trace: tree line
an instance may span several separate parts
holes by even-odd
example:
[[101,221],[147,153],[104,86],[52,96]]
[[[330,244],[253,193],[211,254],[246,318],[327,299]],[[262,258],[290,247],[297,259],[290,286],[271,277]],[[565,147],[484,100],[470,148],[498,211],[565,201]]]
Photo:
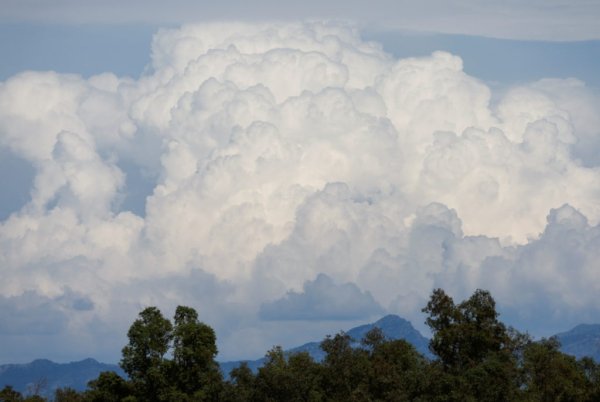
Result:
[[[423,311],[433,335],[429,347],[435,358],[430,360],[418,353],[412,345],[403,340],[387,340],[381,330],[375,327],[365,335],[359,348],[352,347],[354,341],[343,332],[325,338],[320,345],[326,357],[319,363],[306,352],[286,354],[279,345],[267,352],[265,364],[255,373],[244,363],[230,372],[228,379],[224,379],[215,358],[217,354],[216,337],[212,328],[199,321],[197,313],[193,308],[181,306],[177,308],[172,322],[164,317],[156,306],[143,309],[127,333],[129,342],[123,349],[120,365],[128,376],[127,380],[112,372],[104,372],[88,383],[88,387],[83,393],[67,388],[56,389],[53,400],[59,402],[163,402],[222,401],[227,402],[260,401],[397,401],[467,402],[472,401],[574,402],[600,401],[600,365],[590,358],[577,359],[561,352],[559,342],[554,338],[533,341],[530,336],[508,327],[499,320],[494,301],[489,292],[477,289],[469,299],[457,304],[441,289],[435,289]],[[0,391],[0,401],[46,401],[40,395],[24,397],[8,386]]]

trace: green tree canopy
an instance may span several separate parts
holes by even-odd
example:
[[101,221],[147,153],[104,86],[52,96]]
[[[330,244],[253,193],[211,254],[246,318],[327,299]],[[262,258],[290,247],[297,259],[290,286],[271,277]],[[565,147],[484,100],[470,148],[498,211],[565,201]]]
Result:
[[158,401],[162,392],[167,386],[167,381],[165,370],[165,356],[169,350],[172,337],[172,324],[168,319],[164,318],[159,309],[155,307],[148,307],[141,312],[128,331],[129,344],[122,349],[122,358],[120,365],[128,375],[134,386],[138,395],[148,401]]
[[426,322],[433,332],[433,336],[430,342],[430,349],[440,359],[430,365],[430,374],[437,379],[430,382],[436,394],[444,400],[455,401],[512,401],[517,397],[519,380],[518,355],[523,345],[523,336],[515,331],[508,329],[498,318],[494,300],[488,291],[476,290],[470,298],[457,305],[442,289],[435,289],[423,312],[428,314]]
[[218,364],[215,360],[217,353],[216,336],[212,328],[198,320],[198,314],[192,307],[178,306],[175,313],[173,335],[173,359],[171,363],[171,378],[178,391],[195,400],[215,400],[218,396],[222,379]]
[[[143,310],[128,331],[129,343],[122,350],[121,366],[130,378],[134,393],[138,400],[151,401],[194,401],[217,400],[222,384],[222,380],[218,365],[214,359],[217,353],[216,338],[213,329],[198,320],[198,314],[192,307],[178,306],[174,318],[174,325],[162,315],[157,307],[149,307]],[[104,378],[104,382],[96,384],[99,392],[118,385],[114,379]]]

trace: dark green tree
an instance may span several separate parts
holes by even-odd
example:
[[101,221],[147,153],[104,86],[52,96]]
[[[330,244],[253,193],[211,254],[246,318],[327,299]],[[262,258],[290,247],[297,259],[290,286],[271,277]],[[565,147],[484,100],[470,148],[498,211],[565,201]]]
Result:
[[173,344],[173,358],[171,366],[171,385],[175,385],[177,390],[193,400],[216,400],[221,390],[222,382],[222,376],[215,358],[217,354],[216,337],[213,329],[207,325],[199,321],[197,313],[193,308],[178,305],[174,318],[174,326],[172,334]]
[[233,368],[230,372],[230,381],[227,382],[224,387],[223,400],[229,402],[243,402],[256,400],[255,393],[256,383],[256,377],[246,362],[242,362],[239,367]]
[[162,394],[168,387],[167,368],[165,364],[165,356],[169,349],[172,336],[172,323],[163,317],[159,309],[155,307],[148,307],[141,312],[138,319],[133,323],[128,332],[129,343],[122,350],[122,358],[120,365],[128,375],[134,387],[136,394],[140,400],[151,401],[158,401],[163,399]]
[[519,379],[518,360],[521,335],[508,329],[498,318],[493,298],[489,292],[477,289],[470,298],[457,305],[442,289],[435,289],[424,311],[429,315],[425,322],[433,331],[433,337],[430,342],[430,349],[440,359],[431,365],[430,372],[437,380],[432,379],[431,384],[437,395],[433,400],[462,401],[512,401],[517,399],[519,392]]
[[29,395],[31,396],[27,396],[24,400],[24,402],[45,402],[47,401],[46,398],[45,398],[40,395]]
[[307,352],[296,353],[286,356],[280,346],[276,346],[267,353],[265,364],[258,371],[255,382],[256,390],[254,394],[254,401],[288,401],[292,402],[309,401],[318,401],[323,400],[323,391],[321,387],[321,368]]
[[0,402],[19,402],[23,401],[23,397],[21,393],[13,389],[13,387],[9,385],[7,385],[1,390],[0,391]]
[[282,401],[292,396],[294,392],[294,384],[287,366],[287,361],[281,346],[276,346],[267,352],[264,365],[258,369],[255,383],[256,385],[256,396],[257,400],[272,401]]
[[585,357],[577,362],[579,368],[587,380],[588,382],[588,399],[591,401],[600,401],[600,364],[596,363],[591,357]]
[[369,395],[375,400],[398,401],[417,401],[422,394],[425,384],[424,376],[427,363],[426,359],[416,351],[414,347],[404,340],[386,340],[380,328],[375,328],[366,334],[361,343],[370,350],[371,369],[369,383]]
[[83,393],[80,393],[74,389],[69,387],[65,387],[63,388],[59,388],[55,390],[54,395],[53,402],[83,402],[85,401]]
[[340,401],[355,401],[368,399],[368,392],[370,372],[371,370],[368,351],[361,348],[352,348],[352,338],[343,332],[335,335],[334,337],[328,336],[322,341],[321,346],[322,350],[326,352],[326,356],[323,362],[324,374],[324,388],[327,395],[331,400]]
[[531,343],[524,350],[524,362],[523,366],[526,384],[526,400],[544,402],[565,402],[592,401],[591,396],[593,390],[590,382],[574,357],[566,355],[559,350],[561,344],[555,337]]
[[97,379],[93,380],[88,383],[88,388],[84,394],[86,402],[119,402],[128,397],[132,397],[134,392],[133,388],[130,382],[127,381],[114,372],[110,371],[101,372]]
[[511,343],[508,330],[503,323],[498,320],[498,314],[495,308],[495,302],[488,291],[478,290],[467,300],[456,306],[453,301],[442,289],[435,289],[427,306],[422,310],[430,316],[426,320],[427,325],[432,329],[433,337],[430,344],[430,348],[434,354],[438,356],[445,367],[457,370],[462,370],[480,363],[492,352],[498,352]]

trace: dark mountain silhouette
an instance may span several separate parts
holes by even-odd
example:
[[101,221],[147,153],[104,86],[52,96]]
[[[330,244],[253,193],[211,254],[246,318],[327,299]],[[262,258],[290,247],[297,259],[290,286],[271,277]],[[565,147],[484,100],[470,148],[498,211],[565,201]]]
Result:
[[89,358],[84,360],[70,363],[57,363],[44,359],[35,360],[27,364],[14,364],[0,365],[0,389],[7,385],[11,385],[16,390],[25,394],[32,394],[39,393],[40,395],[49,396],[53,395],[55,389],[65,387],[70,387],[80,391],[86,389],[87,382],[96,378],[103,371],[114,371],[120,375],[125,376],[123,370],[116,365],[107,364],[101,363],[93,359]]

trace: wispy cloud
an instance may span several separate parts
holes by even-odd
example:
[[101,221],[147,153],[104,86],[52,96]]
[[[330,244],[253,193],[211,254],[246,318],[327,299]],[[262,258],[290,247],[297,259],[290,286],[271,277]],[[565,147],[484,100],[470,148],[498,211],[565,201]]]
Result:
[[258,0],[251,2],[240,0],[225,0],[218,2],[203,0],[174,0],[168,3],[157,0],[132,0],[125,2],[113,0],[58,0],[51,2],[41,2],[33,0],[5,0],[0,14],[0,19],[7,21],[23,21],[80,24],[84,23],[117,24],[124,23],[173,24],[240,20],[260,22],[273,21],[284,21],[315,18],[344,19],[359,21],[363,24],[378,28],[475,35],[502,38],[548,40],[577,40],[600,39],[600,29],[597,23],[600,7],[597,1],[575,0],[566,2],[562,0],[538,0],[494,2],[471,0],[425,0],[417,1],[373,0],[369,2],[331,0],[327,1],[307,0],[300,2],[285,2],[270,0]]

